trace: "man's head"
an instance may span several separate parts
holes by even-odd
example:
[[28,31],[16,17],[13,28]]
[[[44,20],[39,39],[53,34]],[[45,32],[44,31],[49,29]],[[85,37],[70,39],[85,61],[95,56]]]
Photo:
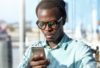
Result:
[[[36,15],[39,8],[46,9],[50,9],[55,7],[59,10],[59,14],[63,17],[63,24],[65,24],[67,17],[66,11],[65,8],[65,2],[62,0],[45,0],[41,1],[38,5],[36,9]],[[66,4],[66,6],[67,6],[67,5]],[[37,14],[37,16],[38,16],[38,15]]]
[[65,5],[64,1],[60,0],[44,0],[40,2],[36,9],[36,13],[38,18],[37,24],[38,26],[41,30],[45,36],[47,41],[55,41],[59,40],[59,39],[63,33],[63,25],[65,24],[66,16]]

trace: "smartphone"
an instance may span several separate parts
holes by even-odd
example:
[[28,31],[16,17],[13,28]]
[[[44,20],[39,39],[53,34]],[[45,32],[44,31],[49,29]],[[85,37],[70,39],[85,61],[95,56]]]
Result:
[[45,56],[45,52],[43,47],[32,47],[32,51],[33,55],[38,55],[42,54],[45,59],[46,57]]

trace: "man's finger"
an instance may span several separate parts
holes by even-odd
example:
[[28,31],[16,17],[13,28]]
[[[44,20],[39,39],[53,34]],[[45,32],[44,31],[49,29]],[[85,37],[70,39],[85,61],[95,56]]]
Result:
[[49,61],[47,60],[41,60],[39,61],[31,61],[30,64],[32,66],[44,65],[48,65],[49,63]]
[[38,66],[34,66],[31,68],[47,68],[47,66],[45,65],[42,65]]
[[39,55],[33,55],[31,59],[29,60],[31,61],[35,61],[44,59],[43,55],[41,54]]

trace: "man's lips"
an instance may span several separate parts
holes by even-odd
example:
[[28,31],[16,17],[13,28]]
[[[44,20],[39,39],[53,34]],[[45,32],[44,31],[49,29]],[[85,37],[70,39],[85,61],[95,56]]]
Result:
[[52,34],[46,34],[46,36],[45,34],[46,38],[50,38],[54,35]]
[[51,38],[52,36],[51,35],[47,35],[46,38]]

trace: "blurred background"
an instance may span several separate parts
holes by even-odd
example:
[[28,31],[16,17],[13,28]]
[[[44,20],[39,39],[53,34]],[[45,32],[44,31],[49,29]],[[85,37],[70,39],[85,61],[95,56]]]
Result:
[[[37,18],[35,12],[36,7],[40,0],[0,0],[0,55],[0,68],[17,68],[17,67],[24,52],[28,46],[32,45],[35,41],[44,39],[43,35],[42,34],[39,30],[36,25]],[[100,49],[100,0],[66,0],[64,1],[69,4],[68,5],[66,8],[66,12],[68,12],[68,20],[64,26],[64,30],[66,34],[75,39],[78,39],[83,41],[89,45],[93,50],[94,54],[94,56],[96,59],[97,63],[97,67],[99,67],[100,66],[99,62],[100,60],[99,51],[100,53],[99,47]],[[68,8],[68,11],[67,10]]]

